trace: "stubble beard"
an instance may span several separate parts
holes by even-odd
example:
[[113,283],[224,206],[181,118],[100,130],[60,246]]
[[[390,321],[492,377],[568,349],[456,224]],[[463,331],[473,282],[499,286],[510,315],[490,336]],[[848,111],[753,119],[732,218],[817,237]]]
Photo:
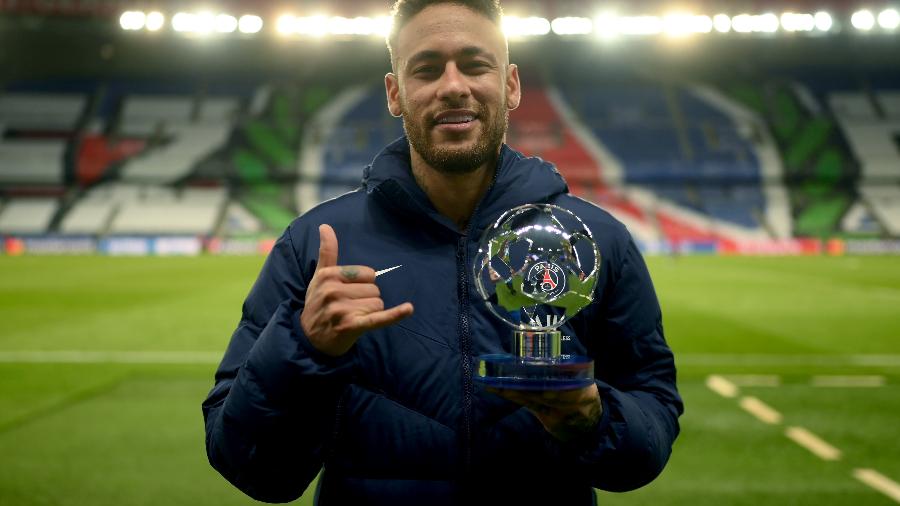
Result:
[[468,174],[489,162],[494,161],[498,155],[499,149],[508,127],[508,111],[504,102],[492,117],[486,117],[484,107],[478,111],[478,118],[482,126],[482,131],[471,148],[463,147],[453,148],[439,147],[435,145],[430,134],[434,125],[428,121],[424,120],[418,122],[411,118],[405,104],[401,104],[401,109],[404,129],[411,146],[429,166],[440,172],[447,174]]

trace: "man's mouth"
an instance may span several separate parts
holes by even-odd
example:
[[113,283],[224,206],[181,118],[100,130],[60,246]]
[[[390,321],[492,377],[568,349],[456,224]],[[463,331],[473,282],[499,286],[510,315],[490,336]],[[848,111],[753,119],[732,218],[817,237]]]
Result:
[[477,114],[469,110],[455,110],[451,111],[446,111],[439,114],[435,117],[434,122],[435,128],[447,132],[465,132],[471,129],[477,120]]
[[437,124],[457,124],[468,123],[474,121],[475,117],[474,115],[453,115],[451,116],[447,116],[438,120],[437,119]]

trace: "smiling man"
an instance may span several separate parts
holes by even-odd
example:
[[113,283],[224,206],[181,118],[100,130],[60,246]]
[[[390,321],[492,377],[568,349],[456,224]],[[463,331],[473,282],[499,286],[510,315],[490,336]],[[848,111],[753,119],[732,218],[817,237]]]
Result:
[[[659,306],[645,264],[625,228],[602,209],[568,194],[568,187],[550,163],[518,154],[503,143],[509,113],[522,100],[517,66],[510,64],[498,2],[401,0],[395,5],[393,30],[388,41],[393,72],[384,77],[388,109],[403,119],[406,136],[386,147],[365,170],[361,189],[320,205],[295,220],[277,242],[244,305],[243,314],[216,375],[216,384],[203,404],[210,463],[243,492],[262,501],[283,502],[298,498],[322,469],[315,498],[318,504],[540,504],[594,504],[593,487],[624,492],[653,480],[665,466],[678,431],[682,404],[676,388],[673,356],[664,339]],[[575,353],[594,358],[596,382],[588,387],[559,393],[488,391],[473,382],[473,357],[510,348],[509,333],[475,297],[471,264],[481,233],[505,210],[528,203],[550,203],[573,211],[593,230],[603,261],[593,303],[561,327]]]

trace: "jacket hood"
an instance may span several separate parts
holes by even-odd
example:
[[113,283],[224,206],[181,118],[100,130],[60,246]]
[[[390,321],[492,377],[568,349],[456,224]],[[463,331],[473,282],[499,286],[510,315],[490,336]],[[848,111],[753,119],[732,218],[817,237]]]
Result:
[[[493,184],[476,208],[470,228],[471,232],[478,233],[507,210],[520,205],[547,202],[560,194],[568,192],[568,187],[554,165],[537,157],[527,157],[511,148],[504,143],[501,147],[497,170]],[[458,233],[456,226],[446,217],[437,212],[425,193],[416,182],[411,171],[409,140],[404,136],[385,147],[364,170],[363,186],[368,194],[374,196],[384,203],[401,211],[423,214]]]

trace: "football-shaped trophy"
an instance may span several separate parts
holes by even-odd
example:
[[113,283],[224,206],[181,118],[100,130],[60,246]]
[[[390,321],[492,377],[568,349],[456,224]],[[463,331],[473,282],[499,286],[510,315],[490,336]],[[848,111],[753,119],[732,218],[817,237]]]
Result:
[[558,328],[592,302],[600,267],[600,253],[590,231],[580,219],[568,210],[550,204],[529,204],[506,211],[483,233],[474,265],[474,278],[477,289],[490,311],[513,328],[510,346],[501,352],[476,356],[475,381],[492,387],[522,390],[563,390],[585,387],[593,382],[593,362],[589,357],[567,354],[563,337]]

